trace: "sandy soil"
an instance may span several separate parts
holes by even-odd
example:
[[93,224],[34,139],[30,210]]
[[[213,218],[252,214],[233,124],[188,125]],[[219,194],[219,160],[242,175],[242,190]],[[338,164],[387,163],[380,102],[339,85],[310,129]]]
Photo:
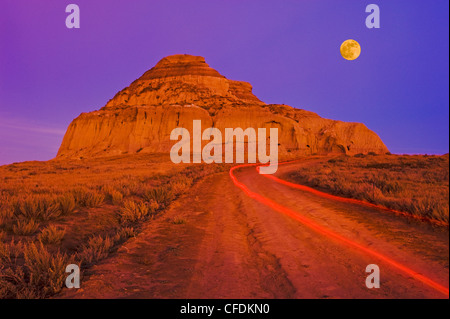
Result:
[[[211,176],[194,186],[191,191],[174,202],[165,214],[147,224],[141,234],[125,243],[118,251],[86,272],[81,289],[73,290],[65,289],[59,298],[448,298],[444,294],[379,259],[319,233],[299,221],[278,212],[249,197],[231,181],[228,172]],[[253,166],[236,170],[236,178],[251,190],[282,205],[336,233],[386,256],[448,288],[449,274],[449,229],[390,214],[385,211],[331,200],[277,183],[258,174]],[[370,264],[378,264],[381,274],[381,289],[367,289],[365,267]],[[300,168],[301,162],[280,166],[277,176],[281,178],[291,170]],[[174,218],[183,221],[174,224]]]

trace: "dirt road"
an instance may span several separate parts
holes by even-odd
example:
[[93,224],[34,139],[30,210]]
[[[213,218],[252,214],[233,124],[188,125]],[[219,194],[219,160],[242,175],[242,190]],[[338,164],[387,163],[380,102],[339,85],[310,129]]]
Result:
[[[379,254],[447,289],[449,277],[449,236],[448,229],[398,216],[373,208],[335,201],[277,183],[258,174],[253,166],[234,170],[234,177],[251,192],[268,199],[302,217],[298,220],[282,213],[249,196],[234,184],[228,173],[211,176],[193,187],[190,192],[177,200],[163,216],[147,224],[140,235],[128,241],[113,255],[88,271],[80,290],[64,290],[61,298],[449,298],[443,292],[384,260],[329,236],[300,221],[304,218],[339,236]],[[365,284],[367,267],[371,263],[380,267],[381,285],[380,289],[368,289]],[[280,166],[277,176],[282,178],[286,172],[301,167],[301,162]]]

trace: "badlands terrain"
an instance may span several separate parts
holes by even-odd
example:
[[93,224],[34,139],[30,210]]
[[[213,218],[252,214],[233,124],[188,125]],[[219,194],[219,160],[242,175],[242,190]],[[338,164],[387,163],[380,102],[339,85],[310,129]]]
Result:
[[[284,105],[266,104],[253,95],[251,84],[228,79],[207,65],[202,57],[175,55],[163,59],[96,111],[82,114],[70,123],[55,160],[17,163],[0,166],[0,298],[448,298],[449,235],[448,230],[449,156],[392,155],[378,136],[364,125],[324,119],[312,112]],[[257,165],[172,163],[168,153],[174,142],[170,140],[170,133],[176,126],[192,130],[192,122],[199,118],[206,127],[278,128],[280,165],[275,175],[260,175]],[[65,289],[65,267],[72,262],[82,267],[81,289]],[[366,265],[378,264],[381,274],[381,287],[373,290],[366,287]]]

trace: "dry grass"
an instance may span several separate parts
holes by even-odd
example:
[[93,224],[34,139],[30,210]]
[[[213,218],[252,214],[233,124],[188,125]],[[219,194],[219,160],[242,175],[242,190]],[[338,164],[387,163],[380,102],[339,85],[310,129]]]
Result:
[[18,220],[14,226],[13,224],[13,233],[17,235],[28,236],[29,236],[35,233],[39,227],[39,223],[34,221],[33,219],[28,219],[30,220]]
[[144,196],[143,196],[145,200],[150,202],[152,201],[156,202],[159,206],[159,207],[164,208],[172,201],[175,196],[169,184],[169,186],[153,188],[146,192]]
[[82,247],[81,252],[77,257],[83,265],[91,265],[107,257],[114,245],[114,240],[108,236],[104,237],[96,236],[89,239],[87,243]]
[[86,244],[84,244],[79,252],[76,257],[80,264],[85,265],[83,267],[90,266],[103,259],[107,258],[111,251],[118,245],[122,243],[130,237],[134,237],[137,233],[132,227],[123,227],[115,230],[113,236],[108,235],[104,236],[94,236],[89,239]]
[[17,163],[0,167],[0,298],[46,298],[60,291],[64,285],[65,269],[68,263],[80,264],[82,271],[106,257],[123,242],[139,233],[143,223],[150,222],[153,217],[157,216],[175,199],[186,191],[198,180],[206,175],[225,169],[226,165],[175,165],[171,163],[168,155],[159,155],[140,154],[131,156],[121,156],[98,159],[66,161],[33,162]]
[[90,190],[85,187],[81,187],[74,190],[73,189],[73,194],[75,203],[81,207],[88,207],[92,208],[94,207],[98,207],[103,203],[104,199],[104,195],[96,191]]
[[24,198],[21,198],[16,201],[12,203],[12,207],[15,217],[18,218],[22,217],[27,219],[44,220],[49,220],[58,217],[61,213],[61,209],[58,202],[54,196],[48,195],[44,195],[41,194],[37,195],[30,195]]
[[172,223],[175,224],[179,225],[181,224],[185,224],[186,222],[186,220],[180,217],[176,217],[172,219]]
[[[63,195],[58,197],[57,201],[59,205],[59,210],[61,214],[66,215],[71,214],[75,209],[75,200],[73,195],[69,194],[65,194]],[[54,216],[57,217],[57,215]]]
[[70,262],[66,255],[59,252],[50,252],[44,247],[42,243],[16,244],[12,243],[9,245],[1,243],[0,248],[1,271],[0,274],[0,298],[45,298],[57,293],[61,290],[66,277],[65,268]]
[[291,174],[288,178],[298,183],[306,185],[344,197],[354,198],[381,205],[388,208],[448,223],[449,219],[449,156],[410,156],[386,155],[382,156],[368,155],[358,155],[353,157],[323,158]]
[[42,243],[47,244],[57,244],[61,242],[64,237],[65,233],[65,230],[60,229],[53,225],[51,225],[46,228],[42,230],[38,237],[38,238]]
[[114,205],[118,205],[122,204],[124,196],[123,195],[120,191],[111,188],[104,191],[107,199]]
[[142,202],[136,202],[132,200],[128,200],[124,202],[124,206],[123,207],[120,211],[120,221],[123,223],[133,223],[143,219],[147,216],[150,212],[149,206],[146,203]]

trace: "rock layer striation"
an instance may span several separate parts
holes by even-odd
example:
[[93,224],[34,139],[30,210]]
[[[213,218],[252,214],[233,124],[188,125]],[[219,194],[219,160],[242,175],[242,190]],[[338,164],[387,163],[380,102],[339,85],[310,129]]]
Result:
[[175,142],[170,140],[170,132],[177,127],[183,127],[192,132],[192,120],[202,120],[202,128],[217,127],[223,132],[225,128],[248,128],[277,127],[279,134],[279,154],[305,155],[339,153],[352,155],[359,153],[387,153],[388,149],[377,135],[363,124],[338,121],[321,118],[315,113],[285,105],[267,104],[258,99],[252,92],[252,86],[245,82],[229,80],[208,65],[202,57],[187,55],[175,55],[164,58],[127,87],[120,91],[100,110],[82,114],[72,121],[67,130],[57,156],[61,158],[76,158],[105,156],[143,152],[168,152]]

